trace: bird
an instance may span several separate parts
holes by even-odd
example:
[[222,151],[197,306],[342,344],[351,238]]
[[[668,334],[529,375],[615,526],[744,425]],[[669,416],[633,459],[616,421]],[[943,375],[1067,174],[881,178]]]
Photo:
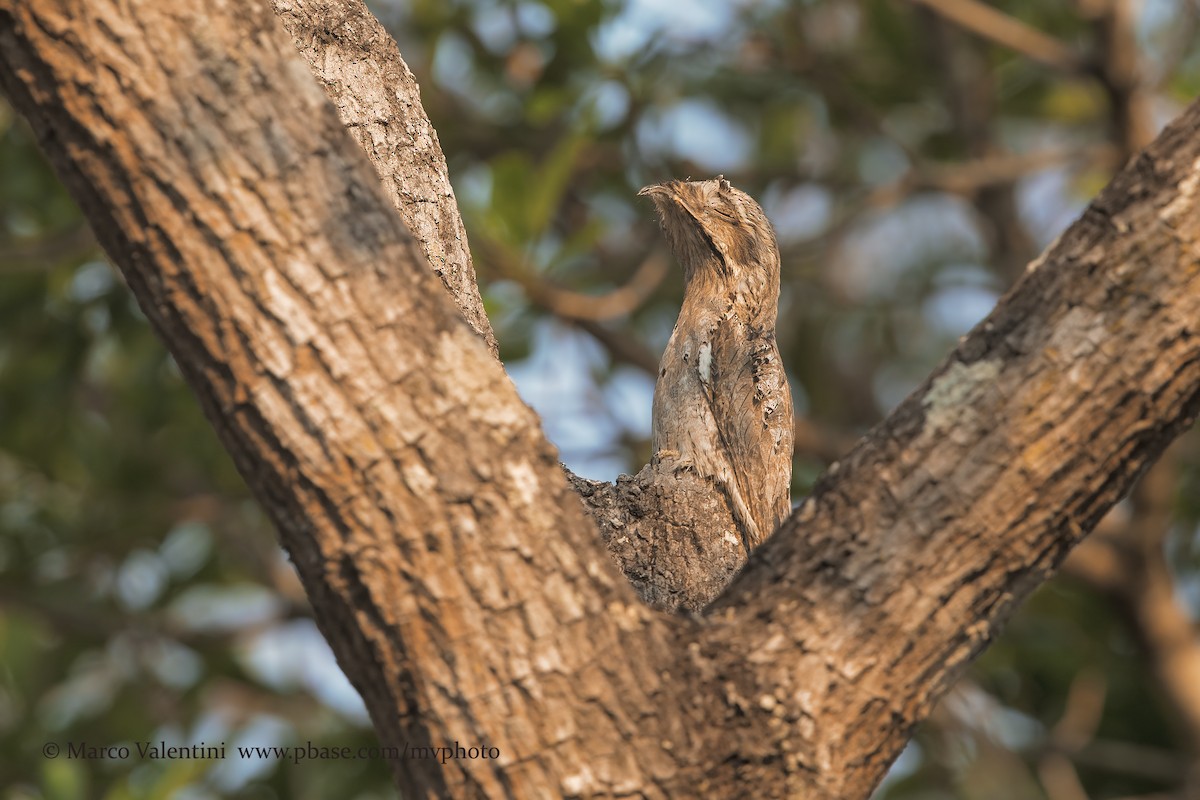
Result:
[[759,204],[720,175],[712,180],[669,181],[644,187],[638,194],[653,201],[662,232],[683,273],[684,294],[680,312],[660,363],[653,396],[652,429],[653,463],[665,464],[676,472],[689,469],[711,480],[725,494],[747,555],[782,523],[791,512],[790,489],[794,434],[791,394],[776,340],[781,259],[774,230]]

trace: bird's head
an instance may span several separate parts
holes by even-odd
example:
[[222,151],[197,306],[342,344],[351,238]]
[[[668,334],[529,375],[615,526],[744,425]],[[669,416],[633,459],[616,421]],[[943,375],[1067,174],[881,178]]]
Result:
[[685,280],[689,285],[698,280],[706,284],[715,279],[719,282],[748,285],[777,295],[780,263],[778,248],[773,230],[760,206],[749,196],[719,176],[713,179],[700,181],[670,181],[645,187],[637,194],[648,197],[654,202],[660,223],[672,251],[684,270]]

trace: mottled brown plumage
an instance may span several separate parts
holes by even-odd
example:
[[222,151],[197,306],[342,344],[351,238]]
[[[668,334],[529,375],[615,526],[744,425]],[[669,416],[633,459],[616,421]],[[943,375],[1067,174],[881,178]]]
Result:
[[669,245],[684,271],[685,293],[679,316],[661,362],[653,400],[653,444],[656,459],[709,476],[726,493],[748,551],[774,531],[790,512],[790,482],[794,432],[791,397],[775,339],[779,286],[780,259],[774,232],[757,202],[722,178],[696,182],[673,181],[644,188],[639,194],[652,198]]

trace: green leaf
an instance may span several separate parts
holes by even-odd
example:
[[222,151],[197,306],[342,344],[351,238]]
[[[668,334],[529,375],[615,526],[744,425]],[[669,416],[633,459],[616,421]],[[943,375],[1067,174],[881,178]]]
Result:
[[541,164],[531,188],[526,214],[527,228],[532,234],[531,238],[537,238],[545,232],[562,202],[574,171],[574,166],[588,139],[584,135],[576,133],[564,138]]

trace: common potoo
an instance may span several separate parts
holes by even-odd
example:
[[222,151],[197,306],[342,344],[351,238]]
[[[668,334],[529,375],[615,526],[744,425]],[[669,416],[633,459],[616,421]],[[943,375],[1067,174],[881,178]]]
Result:
[[638,193],[652,199],[670,248],[683,269],[685,286],[681,310],[661,362],[653,398],[653,446],[657,460],[710,477],[726,494],[748,551],[775,530],[790,512],[790,484],[794,434],[791,396],[775,339],[781,261],[773,229],[757,202],[722,178],[701,181],[672,181],[644,188]]

